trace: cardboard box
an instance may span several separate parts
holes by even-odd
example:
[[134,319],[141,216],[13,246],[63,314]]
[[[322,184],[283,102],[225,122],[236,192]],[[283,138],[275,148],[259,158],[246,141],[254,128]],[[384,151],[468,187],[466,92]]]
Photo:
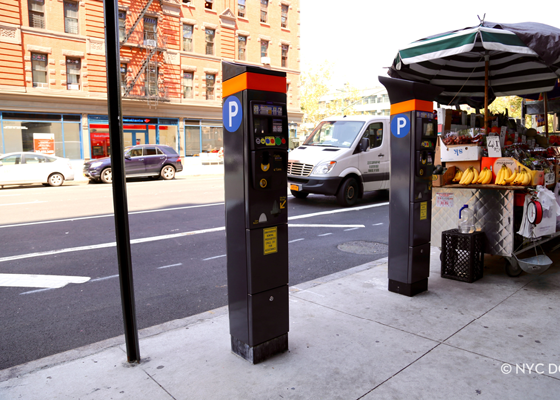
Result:
[[493,181],[495,181],[496,175],[494,172],[494,165],[495,161],[499,159],[499,157],[482,157],[481,160],[481,170],[485,168],[489,168],[492,172],[493,176]]
[[474,167],[479,171],[480,171],[481,163],[480,161],[459,161],[455,162],[446,162],[445,164],[448,169],[452,167],[458,168],[462,170],[464,173],[470,166]]
[[452,167],[447,167],[447,170],[441,175],[433,175],[433,181],[432,186],[437,187],[439,187],[447,185],[452,183],[452,179],[453,179],[455,175],[456,169],[454,166],[450,166]]
[[535,186],[536,185],[544,185],[545,181],[544,176],[544,171],[535,171],[528,168],[523,165],[516,160],[512,158],[507,157],[503,157],[496,160],[494,164],[494,171],[498,171],[504,165],[509,168],[512,172],[515,170],[520,171],[520,169],[524,169],[532,175],[532,180],[531,185]]
[[481,159],[482,151],[482,147],[474,144],[452,145],[446,146],[440,138],[437,139],[441,147],[440,151],[441,157],[441,161],[445,162],[468,161],[478,161]]

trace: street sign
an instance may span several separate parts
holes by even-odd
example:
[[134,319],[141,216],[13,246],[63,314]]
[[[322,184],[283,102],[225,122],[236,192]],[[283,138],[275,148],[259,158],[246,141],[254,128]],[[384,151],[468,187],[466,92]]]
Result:
[[391,131],[392,135],[398,138],[402,138],[408,135],[410,131],[411,125],[410,121],[407,115],[403,114],[396,114],[391,121]]
[[230,132],[234,132],[238,130],[241,124],[243,116],[243,112],[242,108],[241,103],[238,98],[234,96],[231,96],[224,100],[223,111],[223,123],[226,130]]

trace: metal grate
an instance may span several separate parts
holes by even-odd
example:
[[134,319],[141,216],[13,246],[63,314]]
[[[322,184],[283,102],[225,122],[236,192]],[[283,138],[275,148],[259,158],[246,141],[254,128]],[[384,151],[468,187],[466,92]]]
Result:
[[313,169],[313,165],[289,161],[288,164],[288,175],[303,176],[309,176],[311,173]]
[[485,236],[483,232],[476,232],[469,234],[460,233],[456,228],[442,233],[441,273],[441,277],[467,282],[471,283],[483,277]]

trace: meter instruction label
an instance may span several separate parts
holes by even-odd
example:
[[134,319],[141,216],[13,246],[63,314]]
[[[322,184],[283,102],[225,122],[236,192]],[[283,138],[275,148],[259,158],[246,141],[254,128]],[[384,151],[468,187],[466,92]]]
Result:
[[420,220],[425,220],[427,219],[428,211],[428,206],[427,202],[421,202],[420,205]]
[[398,138],[402,138],[408,135],[410,131],[411,125],[410,121],[407,115],[403,114],[396,114],[391,121],[391,131],[392,135]]
[[230,132],[234,132],[238,130],[241,124],[243,115],[242,106],[240,100],[234,96],[229,96],[224,102],[222,111],[223,115],[223,124],[225,129]]
[[263,228],[263,237],[264,241],[263,251],[264,255],[272,254],[277,253],[278,249],[277,232],[277,227],[273,227],[269,228]]

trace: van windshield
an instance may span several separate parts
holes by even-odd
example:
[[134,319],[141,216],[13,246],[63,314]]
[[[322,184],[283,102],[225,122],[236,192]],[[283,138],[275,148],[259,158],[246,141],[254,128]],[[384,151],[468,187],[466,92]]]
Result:
[[321,122],[304,143],[304,145],[315,146],[323,146],[345,148],[349,148],[352,144],[361,130],[361,129],[365,122],[357,121],[325,121]]

